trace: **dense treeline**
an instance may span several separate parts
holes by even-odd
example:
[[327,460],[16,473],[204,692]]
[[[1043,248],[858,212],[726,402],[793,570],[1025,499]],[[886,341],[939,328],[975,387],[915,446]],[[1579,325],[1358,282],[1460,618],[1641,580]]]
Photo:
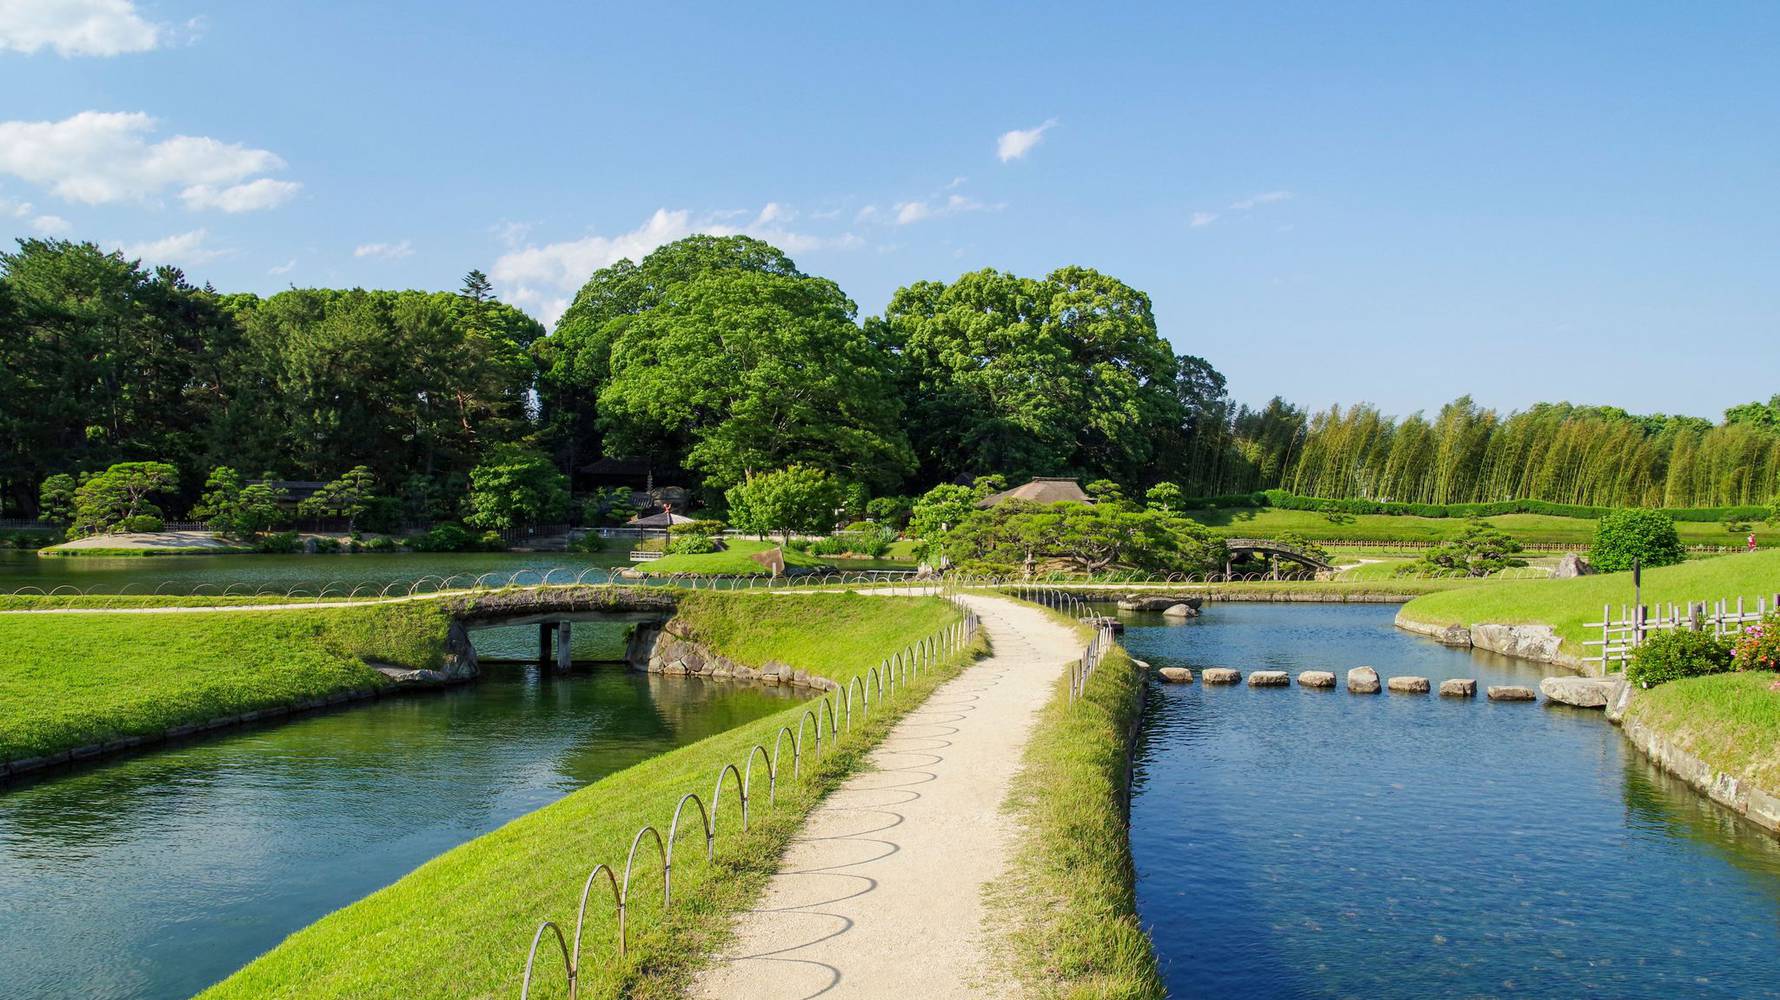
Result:
[[1635,416],[1617,408],[1546,404],[1503,416],[1464,397],[1444,406],[1432,422],[1419,413],[1394,421],[1368,405],[1332,409],[1311,418],[1300,453],[1282,484],[1291,492],[1308,496],[1350,497],[1423,504],[1490,503],[1526,498],[1589,506],[1713,507],[1764,503],[1780,493],[1780,395],[1767,403],[1733,407],[1722,424],[1681,416]]
[[1460,398],[1434,417],[1388,418],[1366,404],[1311,415],[1277,398],[1257,410],[1231,402],[1222,376],[1200,356],[1175,353],[1143,292],[1087,267],[1064,267],[1038,279],[989,270],[900,288],[881,316],[865,318],[832,281],[804,273],[778,249],[752,238],[693,236],[593,273],[552,331],[492,297],[486,278],[472,270],[460,292],[294,289],[263,298],[194,286],[175,268],[152,269],[88,243],[26,239],[0,258],[0,503],[6,515],[35,514],[46,477],[96,473],[118,462],[169,462],[178,472],[171,512],[190,509],[214,468],[227,465],[247,477],[329,480],[363,466],[405,519],[470,516],[471,473],[552,462],[566,475],[602,456],[651,459],[658,469],[683,469],[708,503],[759,473],[801,464],[833,475],[855,494],[888,496],[988,474],[1112,479],[1134,494],[1161,480],[1199,497],[1282,488],[1301,495],[1441,504],[1535,498],[1568,504],[1697,506],[1762,503],[1780,491],[1780,400],[1732,408],[1723,424],[1557,403],[1503,416]]

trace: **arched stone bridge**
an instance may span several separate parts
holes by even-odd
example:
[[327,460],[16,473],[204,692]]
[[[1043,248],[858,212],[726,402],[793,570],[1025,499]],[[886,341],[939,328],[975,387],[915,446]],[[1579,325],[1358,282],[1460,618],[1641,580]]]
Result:
[[417,680],[468,680],[479,673],[478,658],[469,634],[474,630],[537,624],[539,628],[539,663],[553,662],[560,673],[570,668],[571,623],[577,621],[663,623],[672,617],[677,607],[677,594],[660,587],[561,586],[511,589],[492,592],[444,596],[438,602],[451,618],[440,676],[413,678]]
[[1226,569],[1228,573],[1231,561],[1241,556],[1255,554],[1265,555],[1276,561],[1282,560],[1293,562],[1319,572],[1333,571],[1333,565],[1326,560],[1296,546],[1270,539],[1246,538],[1226,538],[1225,545],[1227,550]]

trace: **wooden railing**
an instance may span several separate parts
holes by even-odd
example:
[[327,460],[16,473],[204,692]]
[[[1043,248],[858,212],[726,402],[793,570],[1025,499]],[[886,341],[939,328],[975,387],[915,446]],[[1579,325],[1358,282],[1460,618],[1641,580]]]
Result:
[[1744,597],[1706,602],[1689,602],[1685,605],[1669,604],[1622,606],[1616,619],[1611,605],[1604,605],[1602,622],[1585,624],[1585,628],[1601,630],[1601,638],[1584,640],[1584,647],[1598,647],[1598,654],[1583,657],[1583,662],[1601,664],[1603,673],[1620,671],[1651,632],[1683,628],[1695,631],[1710,631],[1718,638],[1737,635],[1772,612],[1780,609],[1780,592],[1768,597],[1758,597],[1752,610]]

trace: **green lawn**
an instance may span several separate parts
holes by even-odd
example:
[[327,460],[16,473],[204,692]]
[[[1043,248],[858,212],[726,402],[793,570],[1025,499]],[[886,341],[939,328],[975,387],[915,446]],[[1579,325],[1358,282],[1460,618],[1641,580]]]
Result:
[[[1421,597],[1405,605],[1401,612],[1406,619],[1438,625],[1490,623],[1511,624],[1550,624],[1563,640],[1564,651],[1581,657],[1583,639],[1599,637],[1583,627],[1585,623],[1599,621],[1605,605],[1611,605],[1617,617],[1621,605],[1633,603],[1631,573],[1614,573],[1563,580],[1503,581]],[[1773,550],[1694,561],[1644,571],[1642,595],[1646,604],[1694,601],[1744,598],[1752,610],[1757,597],[1780,593],[1780,551]]]
[[1165,994],[1150,940],[1136,917],[1133,865],[1124,820],[1126,769],[1131,750],[1127,737],[1138,715],[1144,676],[1121,647],[1113,648],[1090,679],[1083,701],[1069,703],[1067,675],[1060,675],[1025,752],[1009,803],[1015,830],[1019,831],[1010,874],[990,894],[995,925],[1003,929],[1012,970],[1032,998],[1160,1000]]
[[[764,575],[768,571],[749,557],[753,554],[779,547],[779,542],[744,539],[726,539],[727,548],[720,552],[692,555],[668,555],[656,560],[639,563],[635,567],[638,571],[652,575],[670,575],[676,573],[690,573],[716,575]],[[824,560],[786,547],[783,552],[787,568],[815,568],[829,566]]]
[[173,727],[387,684],[361,657],[403,666],[435,666],[446,631],[444,613],[428,604],[418,603],[359,608],[145,615],[103,614],[0,615],[0,760],[29,758],[126,737],[156,734]]
[[[1217,536],[1268,537],[1287,530],[1317,541],[1439,541],[1456,536],[1467,524],[1464,518],[1427,518],[1404,515],[1346,515],[1340,523],[1332,522],[1323,513],[1272,508],[1230,508],[1188,511],[1185,515],[1206,524]],[[1573,545],[1583,550],[1593,538],[1595,520],[1535,514],[1509,514],[1484,519],[1524,543]],[[1676,522],[1685,545],[1741,546],[1746,535],[1728,532],[1722,523]],[[1758,544],[1780,546],[1780,527],[1756,525]]]
[[1682,679],[1638,693],[1627,710],[1627,720],[1644,722],[1664,733],[1669,739],[1717,769],[1750,781],[1771,792],[1780,789],[1780,693],[1769,689],[1780,675],[1766,672],[1743,672]]
[[[434,859],[395,884],[321,919],[203,995],[207,998],[314,998],[516,997],[528,947],[540,920],[550,917],[571,936],[580,889],[596,861],[623,866],[631,840],[645,823],[665,831],[675,805],[686,791],[707,795],[723,762],[741,764],[756,743],[770,749],[780,725],[796,725],[806,708],[802,705],[630,767]],[[597,886],[584,942],[582,997],[677,997],[694,967],[722,947],[733,913],[753,903],[809,809],[856,767],[899,712],[916,703],[949,672],[940,669],[910,685],[891,707],[834,745],[825,740],[821,762],[796,782],[785,776],[776,806],[769,807],[759,764],[750,831],[741,835],[733,783],[725,783],[715,863],[707,863],[691,806],[674,859],[674,909],[661,913],[659,861],[640,854],[629,914],[629,955],[616,957],[611,896]],[[757,666],[768,655],[842,682],[876,665],[883,656],[956,620],[956,609],[940,599],[820,594],[690,594],[681,610],[717,650]],[[562,964],[553,946],[538,959],[543,987],[532,995],[562,997]]]

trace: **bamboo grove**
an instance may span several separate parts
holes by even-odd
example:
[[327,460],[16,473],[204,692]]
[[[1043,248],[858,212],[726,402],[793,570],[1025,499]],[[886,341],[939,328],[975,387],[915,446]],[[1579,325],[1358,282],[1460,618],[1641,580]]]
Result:
[[1721,424],[1682,416],[1635,416],[1617,408],[1545,404],[1505,415],[1475,405],[1467,395],[1447,405],[1431,420],[1419,413],[1395,420],[1367,404],[1333,408],[1309,418],[1298,452],[1280,486],[1299,495],[1438,504],[1495,502],[1524,499],[1593,506],[1714,507],[1765,503],[1780,494],[1780,395],[1767,403],[1732,407]]

